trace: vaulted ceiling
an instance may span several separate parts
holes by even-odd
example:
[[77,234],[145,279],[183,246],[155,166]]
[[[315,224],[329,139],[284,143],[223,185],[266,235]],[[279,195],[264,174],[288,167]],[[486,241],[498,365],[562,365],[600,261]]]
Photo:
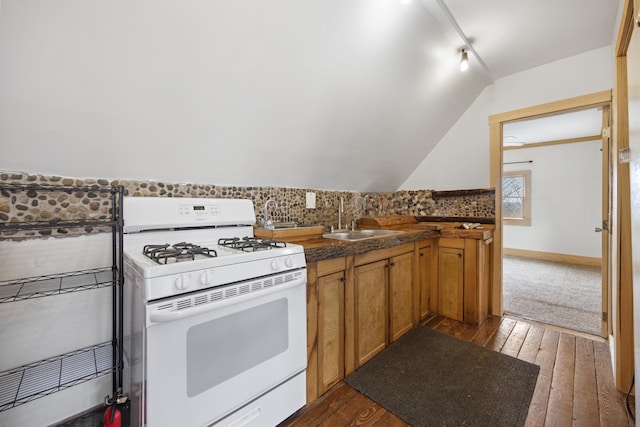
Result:
[[495,79],[611,44],[615,37],[617,29],[616,15],[621,2],[617,0],[527,0],[521,1],[493,0],[468,1],[464,0],[425,0],[425,3],[432,1],[442,8],[447,9]]
[[[0,169],[69,176],[142,179],[229,185],[275,186],[362,191],[392,191],[398,188],[488,84],[508,74],[611,44],[620,0],[477,0],[414,0],[406,5],[400,0],[344,0],[211,2],[167,0],[146,1],[2,0],[0,7],[0,135],[3,150]],[[470,50],[470,71],[459,72],[460,47]]]

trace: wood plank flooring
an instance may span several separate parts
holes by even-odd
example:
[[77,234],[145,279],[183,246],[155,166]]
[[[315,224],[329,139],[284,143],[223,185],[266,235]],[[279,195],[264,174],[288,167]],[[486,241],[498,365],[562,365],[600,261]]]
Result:
[[[624,395],[614,388],[608,343],[603,340],[583,335],[576,335],[564,330],[510,317],[497,318],[491,317],[481,327],[463,324],[434,314],[422,323],[438,331],[541,366],[525,426],[634,426],[626,412]],[[313,403],[303,408],[282,423],[280,427],[309,427],[313,426],[342,427],[348,426],[411,427],[406,423],[342,381]]]

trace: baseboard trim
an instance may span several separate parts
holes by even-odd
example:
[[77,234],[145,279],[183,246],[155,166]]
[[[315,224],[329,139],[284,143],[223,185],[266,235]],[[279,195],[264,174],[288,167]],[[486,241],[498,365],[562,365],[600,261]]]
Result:
[[555,253],[509,248],[503,248],[503,255],[521,257],[535,259],[581,265],[596,266],[601,266],[602,261],[601,258]]

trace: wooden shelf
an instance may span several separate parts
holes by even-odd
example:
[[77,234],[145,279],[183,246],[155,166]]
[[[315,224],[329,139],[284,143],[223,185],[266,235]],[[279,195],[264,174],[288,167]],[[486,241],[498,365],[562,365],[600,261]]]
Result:
[[495,194],[495,188],[487,188],[485,189],[479,189],[457,190],[435,191],[431,193],[433,198],[454,197],[474,196],[476,195]]

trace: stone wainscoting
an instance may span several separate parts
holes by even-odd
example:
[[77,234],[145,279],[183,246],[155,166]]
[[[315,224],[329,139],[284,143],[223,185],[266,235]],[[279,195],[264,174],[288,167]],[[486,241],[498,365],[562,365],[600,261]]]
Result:
[[[488,217],[494,217],[494,190],[467,190],[447,192],[429,190],[401,191],[385,193],[366,193],[289,188],[263,187],[221,186],[211,184],[167,183],[153,181],[113,180],[90,178],[74,178],[21,173],[0,173],[0,222],[17,222],[108,218],[111,213],[110,194],[91,190],[97,188],[124,186],[124,196],[168,197],[243,198],[253,200],[257,219],[263,218],[263,206],[269,200],[277,201],[277,209],[270,204],[269,217],[276,221],[292,221],[301,224],[319,224],[326,227],[337,226],[339,199],[343,198],[344,211],[341,222],[346,226],[364,216],[379,216],[394,215]],[[53,187],[50,191],[9,191],[1,186],[29,184]],[[62,229],[52,231],[36,231],[24,232],[13,237],[27,237],[45,234],[67,234],[75,231]],[[316,209],[306,209],[305,204],[307,192],[316,192]],[[82,192],[60,187],[84,187]],[[75,230],[82,232],[102,231],[97,229]]]

